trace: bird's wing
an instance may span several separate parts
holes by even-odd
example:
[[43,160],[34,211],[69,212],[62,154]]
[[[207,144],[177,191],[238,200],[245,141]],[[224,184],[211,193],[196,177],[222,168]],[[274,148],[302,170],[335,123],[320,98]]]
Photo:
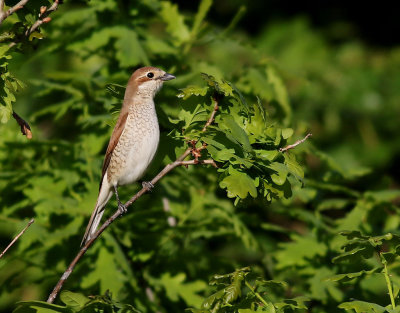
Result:
[[115,126],[109,142],[105,156],[102,169],[102,176],[100,182],[100,188],[98,189],[101,189],[102,184],[104,176],[108,168],[111,158],[113,152],[115,148],[124,129],[125,125],[128,115],[128,106],[124,104],[121,109],[119,117],[117,122]]

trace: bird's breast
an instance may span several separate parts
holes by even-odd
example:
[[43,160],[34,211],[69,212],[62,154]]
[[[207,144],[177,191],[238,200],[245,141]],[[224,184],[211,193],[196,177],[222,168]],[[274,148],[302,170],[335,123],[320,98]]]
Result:
[[113,152],[108,169],[109,178],[112,184],[125,185],[136,181],[141,178],[154,157],[158,146],[160,133],[156,112],[154,106],[140,110],[134,110],[130,111],[123,131]]

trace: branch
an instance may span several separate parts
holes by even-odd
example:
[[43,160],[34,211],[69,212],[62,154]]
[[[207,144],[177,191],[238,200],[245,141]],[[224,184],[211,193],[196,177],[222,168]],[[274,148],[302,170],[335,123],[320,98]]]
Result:
[[310,137],[313,135],[310,133],[308,134],[302,139],[297,141],[293,144],[287,146],[283,148],[280,148],[279,151],[283,153],[289,150],[294,148],[305,141]]
[[221,95],[214,93],[213,98],[214,104],[214,108],[208,120],[202,130],[204,132],[205,132],[208,126],[214,121],[215,115],[218,110],[218,105]]
[[32,33],[41,25],[44,23],[47,23],[51,21],[51,19],[48,15],[54,11],[58,10],[58,5],[60,4],[60,0],[54,0],[53,4],[48,8],[44,6],[41,7],[39,17],[33,25],[25,32],[25,36],[27,37]]
[[33,222],[34,224],[34,219],[32,218],[28,223],[26,227],[18,234],[4,250],[0,255],[0,260],[3,256],[7,251],[26,231],[31,225]]
[[30,139],[32,138],[32,134],[31,130],[30,125],[15,112],[13,110],[13,114],[12,115],[19,125],[21,129],[21,133],[27,137],[29,139]]
[[218,167],[214,160],[210,159],[211,160],[195,160],[181,161],[179,165],[186,166],[190,165],[203,164],[211,165],[216,168],[218,168]]
[[29,0],[22,0],[17,3],[17,4],[10,8],[6,11],[3,11],[4,5],[4,0],[1,0],[0,3],[0,25],[6,18],[14,13],[18,10],[22,8]]
[[[105,221],[93,236],[81,249],[65,271],[46,301],[49,303],[53,303],[58,293],[61,289],[66,280],[67,280],[78,262],[88,249],[101,234],[108,227],[119,217],[123,214],[118,209],[112,216]],[[190,155],[193,148],[190,147],[186,149],[184,153],[173,162],[166,165],[150,182],[153,186],[162,178],[178,166],[184,166],[200,164],[210,164],[216,167],[214,160],[194,160],[184,161],[186,157]],[[127,209],[130,206],[142,196],[149,191],[148,183],[128,201],[124,204]],[[204,132],[213,121],[218,108],[219,98],[215,96],[213,97],[214,105],[214,109],[202,130]]]

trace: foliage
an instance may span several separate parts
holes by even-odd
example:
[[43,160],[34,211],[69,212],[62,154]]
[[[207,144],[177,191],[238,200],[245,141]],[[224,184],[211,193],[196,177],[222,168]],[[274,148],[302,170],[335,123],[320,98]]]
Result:
[[79,312],[83,313],[94,312],[108,312],[112,313],[116,312],[127,313],[141,313],[129,304],[122,304],[112,299],[112,295],[107,291],[104,296],[92,296],[89,298],[79,293],[75,293],[68,291],[63,291],[60,295],[60,300],[66,305],[60,306],[41,301],[30,301],[20,302],[14,311],[15,313],[32,312],[33,309],[36,312],[65,312],[72,313]]
[[[400,61],[398,49],[378,51],[353,41],[332,44],[301,19],[270,24],[255,37],[246,34],[236,25],[244,11],[239,6],[229,25],[218,25],[207,17],[210,12],[215,14],[213,0],[201,0],[197,12],[185,11],[171,1],[147,0],[135,1],[93,0],[63,3],[36,35],[10,46],[34,21],[40,6],[33,2],[2,22],[2,31],[18,36],[1,36],[1,120],[6,123],[14,109],[31,123],[33,139],[29,141],[20,135],[13,120],[0,126],[0,243],[4,247],[32,216],[36,221],[0,261],[0,310],[6,312],[162,312],[239,312],[397,312],[400,281],[398,240],[400,233],[398,172],[393,165],[398,159],[398,66]],[[174,74],[178,79],[167,83],[155,100],[162,133],[159,151],[145,179],[153,177],[166,164],[174,160],[195,140],[203,158],[216,160],[218,168],[197,165],[187,168],[178,168],[163,178],[150,196],[146,195],[136,202],[128,214],[113,224],[83,258],[67,282],[56,305],[43,302],[77,251],[79,243],[97,196],[102,157],[118,112],[126,83],[134,68],[151,64]],[[285,154],[278,149],[303,137],[309,129],[315,136]],[[214,123],[201,132],[217,101],[219,106]],[[121,187],[121,198],[128,199],[139,187]],[[105,214],[111,214],[117,203],[112,199]]]

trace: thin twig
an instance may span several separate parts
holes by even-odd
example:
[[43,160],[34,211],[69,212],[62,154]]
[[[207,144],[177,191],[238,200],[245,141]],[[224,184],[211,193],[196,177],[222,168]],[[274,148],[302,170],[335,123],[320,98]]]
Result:
[[[26,35],[27,37],[32,33],[41,25],[44,23],[47,23],[51,21],[51,18],[47,16],[54,11],[56,11],[60,2],[59,0],[55,0],[52,5],[48,8],[44,7],[41,8],[41,12],[38,19],[36,21],[25,33],[25,37]],[[42,13],[42,8],[46,8],[43,11]]]
[[5,11],[3,11],[4,7],[4,0],[1,0],[0,3],[0,25],[6,18],[14,13],[18,10],[24,7],[24,5],[30,0],[22,0],[17,3],[17,4]]
[[213,167],[218,168],[218,167],[214,160],[210,159],[211,160],[194,160],[182,161],[181,160],[180,165],[185,166],[189,165],[204,164],[212,165]]
[[305,141],[310,137],[313,135],[310,133],[308,134],[302,139],[297,141],[293,144],[287,146],[283,148],[280,148],[279,151],[283,153],[289,150],[294,148]]
[[214,121],[215,115],[218,110],[218,105],[220,94],[219,96],[216,92],[213,96],[214,106],[214,108],[210,116],[210,117],[204,126],[202,130],[203,132],[206,131],[207,127]]
[[14,110],[12,115],[19,125],[21,129],[21,133],[27,137],[29,139],[33,138],[32,137],[32,134],[30,126],[24,119],[22,119]]
[[[93,236],[81,249],[65,271],[46,301],[49,303],[53,303],[66,280],[67,280],[78,262],[88,249],[107,227],[123,214],[118,209],[112,216],[105,221]],[[215,162],[212,160],[197,160],[184,161],[186,157],[191,154],[192,148],[188,147],[182,155],[173,162],[166,165],[150,182],[153,186],[162,178],[178,166],[183,166],[201,164],[209,164],[216,166]],[[127,208],[143,195],[149,191],[149,184],[146,184],[128,201],[123,205]],[[218,109],[218,98],[214,96],[214,109],[206,123],[205,127],[203,127],[203,133],[207,128],[212,122]]]
[[25,227],[11,242],[4,250],[0,255],[0,260],[7,251],[26,231],[31,225],[33,222],[34,224],[34,219],[32,218]]

